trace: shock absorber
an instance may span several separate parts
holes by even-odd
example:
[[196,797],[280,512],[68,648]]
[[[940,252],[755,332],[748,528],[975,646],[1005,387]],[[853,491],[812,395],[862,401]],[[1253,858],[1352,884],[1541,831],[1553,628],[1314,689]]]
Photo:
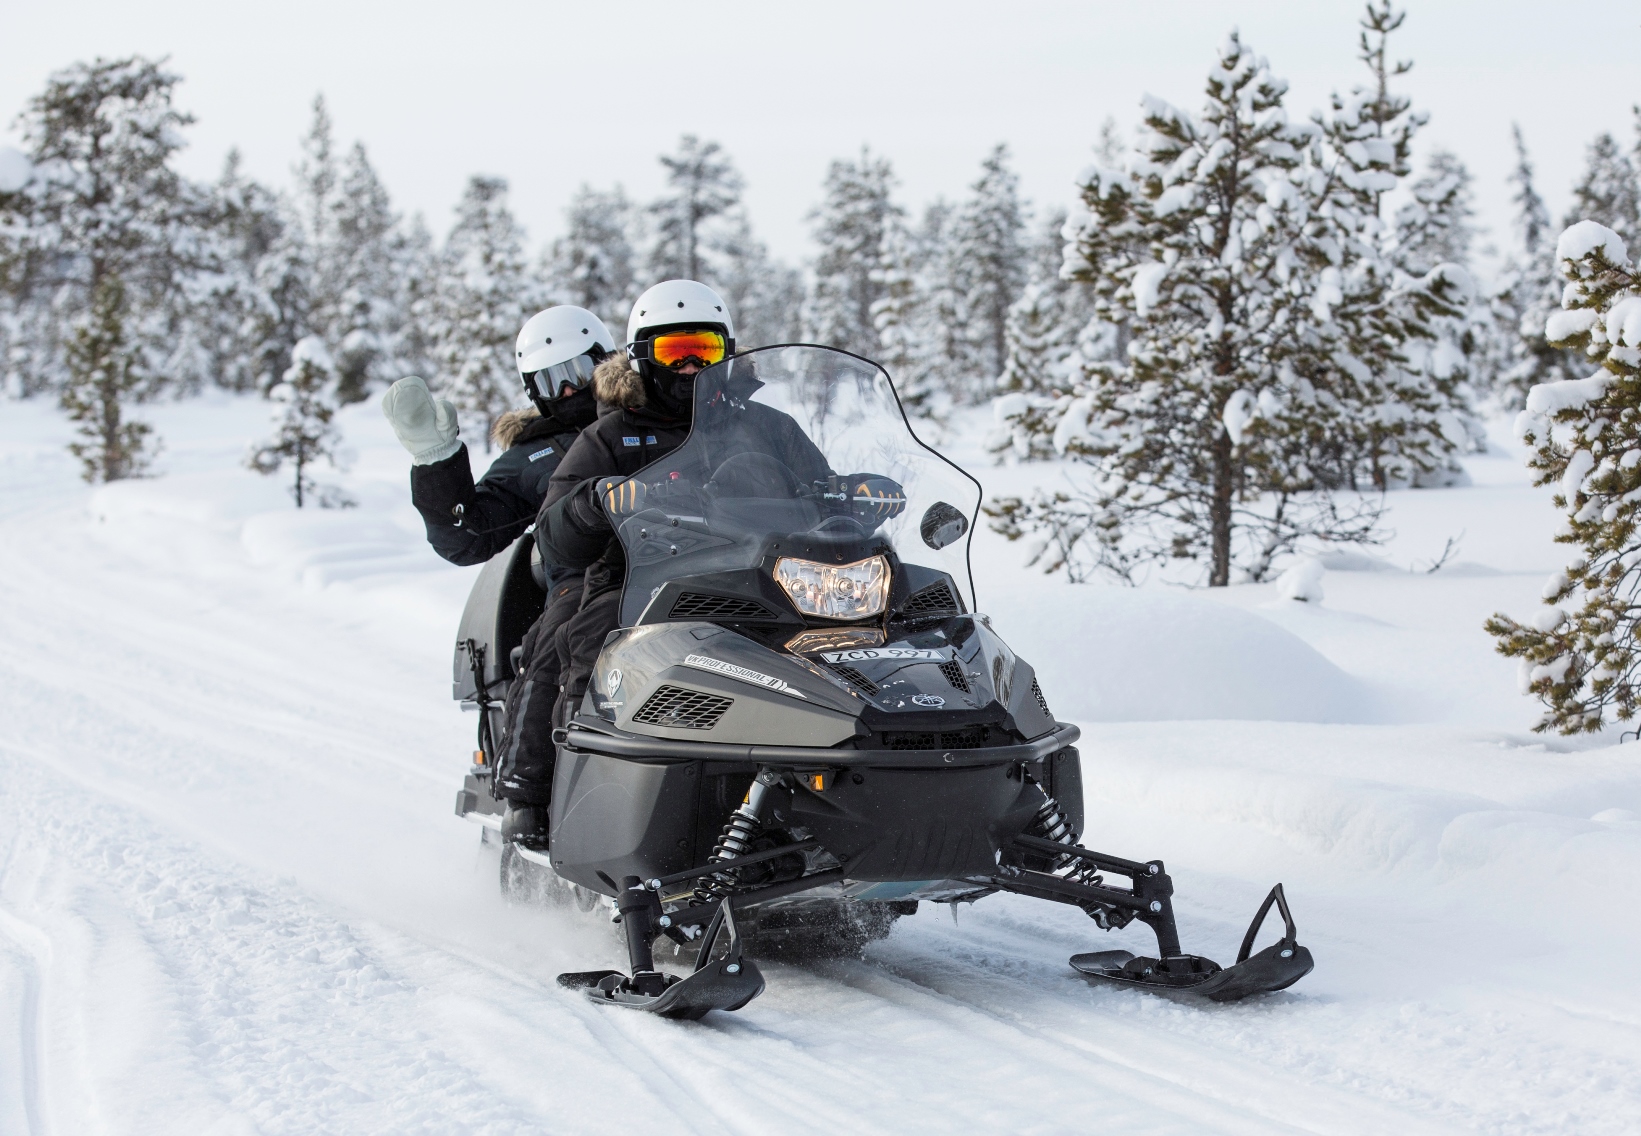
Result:
[[[714,847],[709,863],[716,863],[747,854],[762,825],[763,816],[770,792],[780,782],[777,774],[761,770],[750,787],[746,798],[730,817]],[[729,893],[735,881],[727,874],[722,873],[702,878],[694,890],[694,901],[700,903],[715,902]]]

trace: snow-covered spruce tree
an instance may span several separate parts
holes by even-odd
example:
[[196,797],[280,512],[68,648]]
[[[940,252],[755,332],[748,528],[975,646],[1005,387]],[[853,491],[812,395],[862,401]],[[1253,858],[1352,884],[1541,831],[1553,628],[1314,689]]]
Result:
[[613,329],[624,328],[628,312],[639,291],[632,235],[634,209],[622,189],[598,190],[583,184],[566,210],[566,231],[550,245],[544,270],[550,295],[559,302],[572,304],[593,311]]
[[172,105],[178,77],[156,61],[135,57],[76,64],[50,76],[43,91],[31,99],[19,120],[30,175],[24,185],[0,199],[0,271],[19,314],[11,348],[21,394],[59,387],[67,378],[65,352],[75,321],[91,308],[104,276],[118,276],[124,299],[124,328],[130,350],[144,355],[139,365],[153,385],[171,377],[163,365],[171,350],[172,321],[184,276],[201,266],[201,229],[208,215],[206,191],[181,177],[171,165],[192,117]]
[[1603,133],[1591,142],[1587,152],[1585,171],[1573,191],[1573,201],[1562,224],[1569,226],[1580,220],[1593,220],[1616,232],[1631,248],[1641,247],[1641,174],[1610,133]]
[[869,354],[890,373],[902,403],[909,413],[920,414],[928,409],[935,391],[930,382],[920,335],[921,299],[911,238],[902,225],[894,223],[886,234],[872,282],[881,293],[870,308],[877,339],[877,349]]
[[274,361],[264,357],[260,329],[274,300],[262,290],[262,266],[273,251],[288,221],[277,195],[242,172],[239,150],[230,150],[220,177],[212,188],[211,217],[208,238],[211,271],[202,275],[190,293],[189,320],[207,355],[206,370],[212,383],[239,392],[261,389],[267,385],[259,379],[273,372]]
[[402,227],[394,245],[394,270],[399,282],[398,304],[405,317],[396,345],[395,363],[405,374],[430,374],[438,371],[433,356],[435,341],[433,336],[440,262],[434,239],[421,214],[417,213]]
[[1503,654],[1520,660],[1522,690],[1540,697],[1546,708],[1535,728],[1568,734],[1598,731],[1611,715],[1628,722],[1641,702],[1641,504],[1641,274],[1629,260],[1625,243],[1615,231],[1587,219],[1568,228],[1557,243],[1556,258],[1567,281],[1562,310],[1549,319],[1545,335],[1552,344],[1580,350],[1598,369],[1588,377],[1534,386],[1517,427],[1534,452],[1528,463],[1537,473],[1536,483],[1557,485],[1554,504],[1568,514],[1557,540],[1578,550],[1563,572],[1553,575],[1542,592],[1546,608],[1525,624],[1498,613],[1485,624]]
[[141,394],[146,381],[124,325],[129,315],[123,284],[117,274],[105,273],[98,283],[89,312],[78,321],[66,350],[67,376],[59,401],[71,420],[78,423],[79,440],[68,447],[82,463],[86,482],[108,482],[138,475],[148,466],[156,448],[150,440],[152,429],[147,423],[126,418],[125,406]]
[[1028,275],[1030,250],[1026,238],[1026,213],[1018,192],[1018,178],[1008,167],[1008,147],[999,143],[982,163],[981,177],[972,185],[970,198],[962,205],[952,228],[949,262],[954,268],[968,318],[963,332],[970,347],[969,389],[957,392],[967,402],[979,402],[997,391],[1007,358],[1006,330],[1011,306],[1021,296]]
[[433,301],[431,335],[439,390],[453,401],[470,426],[469,436],[483,436],[487,449],[493,421],[518,400],[519,390],[512,349],[523,320],[540,306],[541,297],[531,285],[523,250],[524,235],[507,206],[507,183],[500,178],[472,177],[457,208],[458,220],[448,236],[440,258],[440,273]]
[[647,207],[654,223],[655,243],[650,252],[650,272],[655,280],[670,278],[701,279],[708,270],[707,257],[714,222],[738,206],[743,182],[729,157],[717,142],[701,142],[696,135],[683,135],[676,153],[659,157],[667,173],[668,192]]
[[871,357],[879,343],[872,307],[883,295],[883,283],[874,277],[880,272],[887,237],[904,213],[891,199],[895,181],[890,163],[863,148],[858,161],[836,160],[831,163],[824,184],[825,195],[822,204],[812,212],[813,234],[820,251],[814,265],[814,279],[804,318],[806,339]]
[[1532,386],[1569,379],[1582,372],[1579,354],[1552,346],[1544,336],[1546,320],[1559,309],[1562,287],[1549,239],[1553,234],[1548,210],[1536,189],[1533,169],[1519,125],[1512,125],[1517,162],[1508,180],[1514,185],[1516,248],[1507,259],[1491,303],[1500,352],[1491,393],[1496,402],[1507,409],[1520,410]]
[[339,395],[344,403],[362,400],[372,379],[397,378],[397,341],[407,317],[402,304],[402,283],[396,271],[399,219],[393,210],[388,193],[370,163],[363,144],[355,143],[342,165],[339,189],[332,211],[330,262],[325,273],[332,289],[317,324],[337,346],[336,361],[340,377]]
[[1373,75],[1372,85],[1332,99],[1331,115],[1315,119],[1320,142],[1310,150],[1307,187],[1315,199],[1306,244],[1319,255],[1320,278],[1311,305],[1317,337],[1301,370],[1305,379],[1337,402],[1339,427],[1315,460],[1326,462],[1328,480],[1377,488],[1440,481],[1458,470],[1452,456],[1479,434],[1468,406],[1473,284],[1461,265],[1439,264],[1427,270],[1418,254],[1433,233],[1448,230],[1458,184],[1449,178],[1445,191],[1407,203],[1394,217],[1385,218],[1387,195],[1412,174],[1412,141],[1429,116],[1411,109],[1411,100],[1390,90],[1390,80],[1411,70],[1411,63],[1389,61],[1388,38],[1404,20],[1387,2],[1369,6],[1361,22],[1360,57]]
[[764,243],[756,238],[744,211],[737,207],[725,220],[725,224],[712,237],[713,265],[704,280],[721,292],[735,313],[738,349],[800,340],[803,290],[801,273],[770,256]]
[[322,459],[338,470],[344,467],[340,433],[332,422],[339,405],[338,388],[340,377],[326,344],[315,335],[300,340],[292,352],[292,364],[268,396],[273,405],[273,436],[253,447],[246,461],[250,468],[270,477],[288,466],[293,470],[292,496],[298,509],[311,502],[323,508],[349,507],[355,503],[338,487],[314,483],[312,467]]
[[1253,580],[1265,576],[1274,557],[1305,536],[1344,540],[1369,539],[1378,515],[1372,504],[1340,511],[1325,466],[1325,443],[1337,430],[1341,406],[1295,368],[1311,370],[1317,318],[1312,300],[1323,283],[1304,235],[1309,218],[1302,153],[1316,131],[1289,122],[1281,106],[1285,85],[1232,33],[1209,74],[1203,111],[1194,115],[1148,98],[1143,137],[1126,172],[1096,168],[1084,175],[1084,213],[1067,221],[1066,274],[1088,285],[1096,317],[1107,325],[1126,324],[1132,337],[1123,355],[1089,364],[1086,381],[1048,423],[1055,451],[1082,459],[1091,468],[1079,491],[996,500],[988,507],[996,529],[1012,539],[1037,533],[1034,561],[1050,571],[1063,567],[1075,578],[1097,569],[1128,579],[1141,566],[1175,560],[1205,560],[1209,585],[1225,586],[1238,566]]

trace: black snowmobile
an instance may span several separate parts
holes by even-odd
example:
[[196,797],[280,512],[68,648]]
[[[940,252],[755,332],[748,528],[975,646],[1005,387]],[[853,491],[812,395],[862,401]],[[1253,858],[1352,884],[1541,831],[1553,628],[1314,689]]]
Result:
[[[1181,951],[1163,862],[1130,860],[1081,847],[1083,792],[1075,726],[1054,720],[1030,665],[1016,657],[974,606],[967,550],[981,495],[977,482],[914,435],[887,374],[871,361],[828,347],[778,346],[743,353],[698,375],[694,424],[686,444],[636,475],[638,511],[612,518],[628,558],[619,629],[609,635],[578,715],[558,733],[549,854],[504,848],[503,879],[528,865],[589,907],[609,896],[625,932],[631,973],[603,970],[560,976],[596,1001],[685,1019],[742,1007],[765,987],[747,945],[832,933],[858,947],[925,901],[956,904],[1007,891],[1080,907],[1104,930],[1142,920],[1156,933],[1156,958],[1114,950],[1073,956],[1071,966],[1091,979],[1228,1001],[1287,987],[1312,969],[1278,884],[1260,907],[1231,967]],[[456,810],[497,824],[485,755],[514,666],[508,654],[541,607],[527,539],[486,567],[469,601],[456,658],[456,695],[480,711],[480,754]],[[653,952],[662,937],[696,958],[687,976],[662,973]],[[1253,953],[1254,939],[1273,903],[1286,925],[1280,941]]]

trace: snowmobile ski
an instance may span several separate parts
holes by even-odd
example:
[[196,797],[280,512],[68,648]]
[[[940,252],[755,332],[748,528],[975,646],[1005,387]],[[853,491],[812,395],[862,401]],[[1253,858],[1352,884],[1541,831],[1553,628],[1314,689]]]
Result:
[[[726,897],[703,933],[694,972],[684,977],[660,973],[654,965],[651,942],[656,931],[665,927],[657,898],[636,876],[625,879],[617,903],[627,940],[632,974],[608,970],[564,973],[557,977],[559,986],[583,989],[589,999],[598,1004],[638,1010],[676,1019],[698,1020],[713,1010],[739,1010],[764,990],[765,983],[757,965],[743,955],[742,942],[730,900]],[[719,934],[727,934],[727,950],[721,957],[713,957]]]
[[[1090,979],[1160,991],[1185,992],[1219,1002],[1236,1001],[1251,995],[1283,990],[1313,970],[1314,962],[1309,950],[1297,942],[1296,928],[1279,882],[1262,903],[1241,945],[1236,963],[1227,968],[1200,956],[1178,954],[1160,959],[1134,955],[1121,949],[1072,955],[1070,966]],[[1255,954],[1249,954],[1256,936],[1274,901],[1285,922],[1284,938]]]

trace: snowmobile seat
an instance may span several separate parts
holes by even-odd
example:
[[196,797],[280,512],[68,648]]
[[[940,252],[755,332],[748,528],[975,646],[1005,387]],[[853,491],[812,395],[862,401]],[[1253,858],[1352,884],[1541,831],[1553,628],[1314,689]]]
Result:
[[506,685],[517,675],[514,651],[544,608],[546,594],[541,582],[543,575],[533,536],[527,534],[486,563],[472,589],[460,622],[453,665],[453,699],[470,702],[479,699],[481,681],[488,698],[503,698]]

